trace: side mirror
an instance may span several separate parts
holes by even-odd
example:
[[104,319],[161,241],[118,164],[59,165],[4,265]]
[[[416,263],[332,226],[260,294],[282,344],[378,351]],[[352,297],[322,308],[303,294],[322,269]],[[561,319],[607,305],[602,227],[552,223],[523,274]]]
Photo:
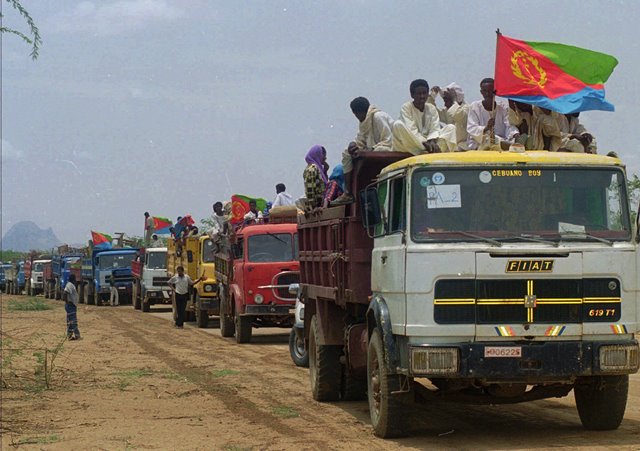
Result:
[[360,200],[361,214],[363,225],[367,230],[378,225],[382,222],[380,209],[379,205],[377,188],[373,186],[369,186],[364,190],[360,192]]
[[187,259],[189,263],[192,263],[193,261],[193,251],[189,250],[187,252]]

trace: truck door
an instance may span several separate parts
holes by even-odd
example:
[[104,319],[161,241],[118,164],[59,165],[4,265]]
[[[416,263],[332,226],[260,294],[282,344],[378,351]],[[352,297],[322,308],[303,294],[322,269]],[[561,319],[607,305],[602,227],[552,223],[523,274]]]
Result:
[[378,187],[378,195],[383,216],[383,229],[379,230],[380,236],[376,237],[372,257],[372,292],[381,294],[387,304],[391,319],[392,328],[394,333],[405,333],[406,315],[405,266],[406,248],[406,211],[405,178],[401,176],[381,183]]

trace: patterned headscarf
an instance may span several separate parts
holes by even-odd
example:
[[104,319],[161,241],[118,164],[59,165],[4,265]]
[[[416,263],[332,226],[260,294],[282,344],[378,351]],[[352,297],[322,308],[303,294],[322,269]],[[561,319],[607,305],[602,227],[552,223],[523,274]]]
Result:
[[325,148],[319,145],[315,145],[311,147],[306,155],[305,160],[308,164],[312,164],[316,166],[320,173],[324,183],[326,185],[328,181],[323,164],[323,157],[325,152],[326,152]]

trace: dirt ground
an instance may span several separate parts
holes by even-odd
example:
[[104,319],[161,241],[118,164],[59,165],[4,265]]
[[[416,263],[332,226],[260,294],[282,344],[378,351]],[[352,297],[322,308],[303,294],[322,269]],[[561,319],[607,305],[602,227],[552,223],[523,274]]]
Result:
[[32,302],[27,296],[1,296],[2,358],[1,449],[207,449],[224,450],[339,449],[372,450],[417,449],[542,449],[562,447],[572,449],[640,449],[640,375],[632,376],[626,416],[618,431],[598,433],[582,430],[572,397],[506,406],[474,406],[442,403],[417,407],[406,414],[412,425],[411,437],[385,441],[372,436],[366,402],[317,403],[310,396],[307,369],[294,367],[288,353],[288,331],[276,329],[254,330],[254,343],[243,345],[221,338],[215,324],[202,331],[190,326],[183,330],[171,328],[170,313],[154,307],[154,313],[141,313],[130,306],[110,307],[80,306],[78,315],[82,341],[64,341],[65,314],[62,302],[37,298],[40,303],[53,308],[39,311],[16,311],[17,303]]

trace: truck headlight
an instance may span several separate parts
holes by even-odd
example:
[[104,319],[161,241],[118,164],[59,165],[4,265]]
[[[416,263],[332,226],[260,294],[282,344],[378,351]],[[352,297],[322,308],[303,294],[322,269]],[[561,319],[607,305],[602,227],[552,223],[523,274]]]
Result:
[[210,293],[214,291],[214,285],[208,284],[204,286],[204,290],[205,292]]
[[258,304],[262,304],[264,300],[264,299],[263,295],[259,294],[256,294],[254,298],[255,303]]
[[433,375],[456,374],[459,370],[459,348],[418,347],[411,348],[411,369],[413,374],[428,374]]
[[627,345],[604,345],[599,348],[599,355],[600,371],[630,371],[637,370],[639,365],[638,354],[638,345],[632,344]]

